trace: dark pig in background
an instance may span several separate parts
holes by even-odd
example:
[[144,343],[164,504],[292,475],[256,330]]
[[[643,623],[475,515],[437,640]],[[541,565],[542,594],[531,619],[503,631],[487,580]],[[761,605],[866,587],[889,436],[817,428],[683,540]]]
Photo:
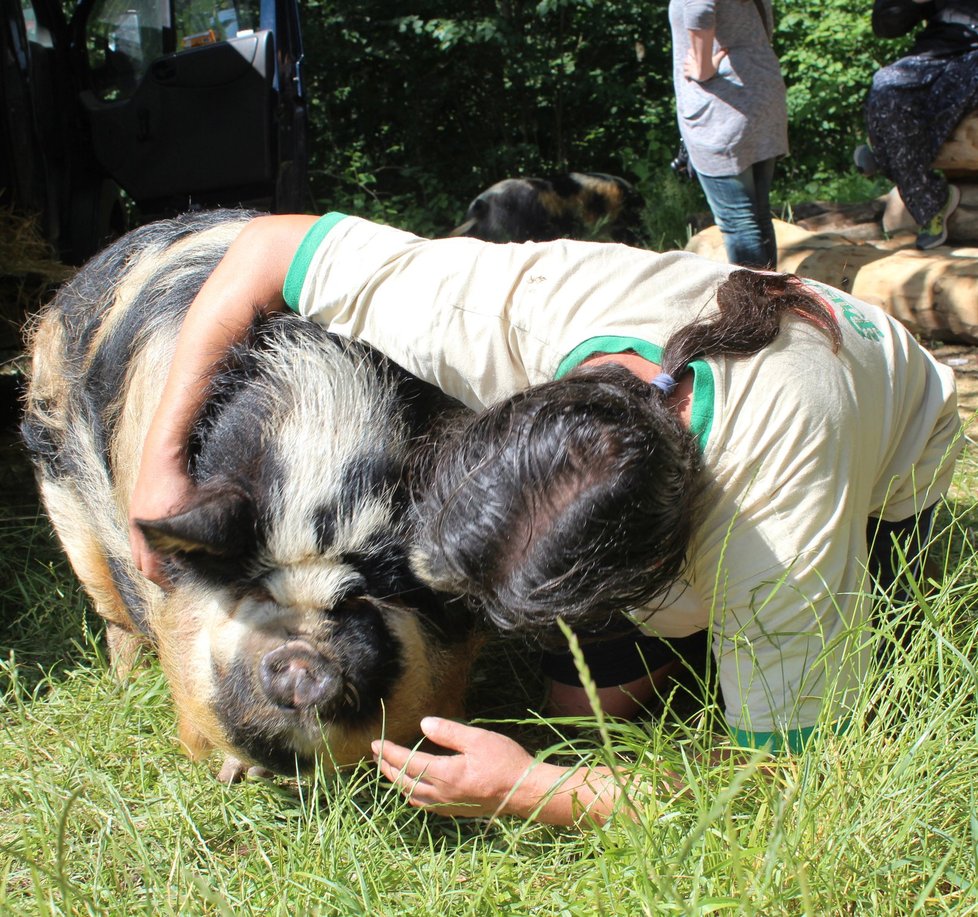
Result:
[[639,193],[624,179],[606,174],[572,172],[547,178],[525,177],[505,179],[493,185],[474,199],[468,209],[465,221],[451,232],[450,236],[466,236],[499,243],[537,241],[547,241],[562,238],[639,244],[642,202]]
[[127,511],[148,423],[158,402],[181,320],[191,300],[250,215],[232,210],[192,215],[140,228],[118,241],[83,268],[42,313],[32,336],[33,364],[22,431],[36,467],[44,505],[78,577],[106,623],[111,662],[124,675],[144,646],[158,655],[174,700],[181,743],[195,759],[219,748],[227,756],[220,777],[233,780],[255,765],[292,775],[319,760],[342,767],[369,755],[369,741],[383,734],[400,743],[413,741],[422,715],[458,716],[477,639],[466,608],[427,589],[413,574],[404,477],[413,450],[431,448],[433,428],[447,408],[444,399],[365,348],[341,342],[294,314],[261,321],[226,361],[193,432],[189,472],[199,487],[199,501],[180,515],[143,524],[148,540],[164,555],[172,588],[164,591],[135,570],[129,549]]

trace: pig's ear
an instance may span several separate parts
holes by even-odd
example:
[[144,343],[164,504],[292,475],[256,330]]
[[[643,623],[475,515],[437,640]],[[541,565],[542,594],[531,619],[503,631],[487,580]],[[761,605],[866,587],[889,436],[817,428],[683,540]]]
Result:
[[219,490],[203,496],[194,506],[180,514],[156,520],[136,520],[150,547],[162,556],[191,555],[229,559],[242,556],[254,549],[256,537],[255,524],[255,509],[251,500],[238,490],[229,488]]

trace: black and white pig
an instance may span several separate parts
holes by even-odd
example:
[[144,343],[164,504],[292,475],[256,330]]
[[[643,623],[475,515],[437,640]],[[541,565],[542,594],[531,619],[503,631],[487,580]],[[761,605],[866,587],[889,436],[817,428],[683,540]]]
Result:
[[415,450],[431,449],[445,401],[363,347],[342,343],[311,323],[285,314],[256,325],[250,340],[235,350],[219,375],[194,431],[189,467],[202,499],[180,515],[143,524],[148,540],[165,555],[172,589],[162,590],[134,569],[127,537],[127,511],[148,423],[158,401],[181,320],[192,298],[250,215],[232,210],[184,216],[134,230],[87,264],[42,312],[32,335],[32,368],[23,427],[45,507],[75,571],[107,626],[111,660],[121,675],[130,669],[141,646],[157,653],[172,693],[182,745],[196,759],[217,748],[227,755],[220,777],[233,780],[253,764],[292,775],[319,760],[341,766],[369,755],[369,741],[382,733],[399,742],[411,742],[423,715],[458,716],[477,637],[466,609],[427,590],[411,571],[404,473]]

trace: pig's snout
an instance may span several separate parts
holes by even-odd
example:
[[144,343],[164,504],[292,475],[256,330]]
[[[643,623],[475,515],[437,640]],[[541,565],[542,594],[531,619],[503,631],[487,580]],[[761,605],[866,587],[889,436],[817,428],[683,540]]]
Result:
[[299,642],[289,642],[266,654],[260,664],[260,681],[268,699],[280,707],[300,710],[327,707],[339,698],[342,685],[341,678],[336,666],[310,646]]

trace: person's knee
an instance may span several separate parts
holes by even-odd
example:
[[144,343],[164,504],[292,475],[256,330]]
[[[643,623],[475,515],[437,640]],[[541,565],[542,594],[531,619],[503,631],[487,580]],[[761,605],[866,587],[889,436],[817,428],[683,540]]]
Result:
[[719,229],[724,233],[761,238],[761,233],[759,223],[755,211],[749,207],[741,208],[725,208],[713,214]]
[[[714,213],[716,223],[722,234],[731,259],[742,264],[741,257],[751,257],[764,250],[764,234],[755,208],[752,202],[746,201],[735,205],[719,208]],[[737,254],[736,260],[731,256]]]
[[877,70],[872,77],[869,90],[869,99],[878,100],[890,94],[895,78],[892,68],[888,67],[884,67]]
[[[597,688],[596,693],[602,710],[606,715],[626,719],[633,718],[648,706],[677,667],[677,663],[671,662],[646,675],[623,684]],[[544,708],[547,716],[590,716],[594,713],[590,698],[582,686],[550,681]]]
[[708,202],[717,225],[723,233],[760,236],[754,187],[745,183],[732,181],[722,184],[704,185]]

